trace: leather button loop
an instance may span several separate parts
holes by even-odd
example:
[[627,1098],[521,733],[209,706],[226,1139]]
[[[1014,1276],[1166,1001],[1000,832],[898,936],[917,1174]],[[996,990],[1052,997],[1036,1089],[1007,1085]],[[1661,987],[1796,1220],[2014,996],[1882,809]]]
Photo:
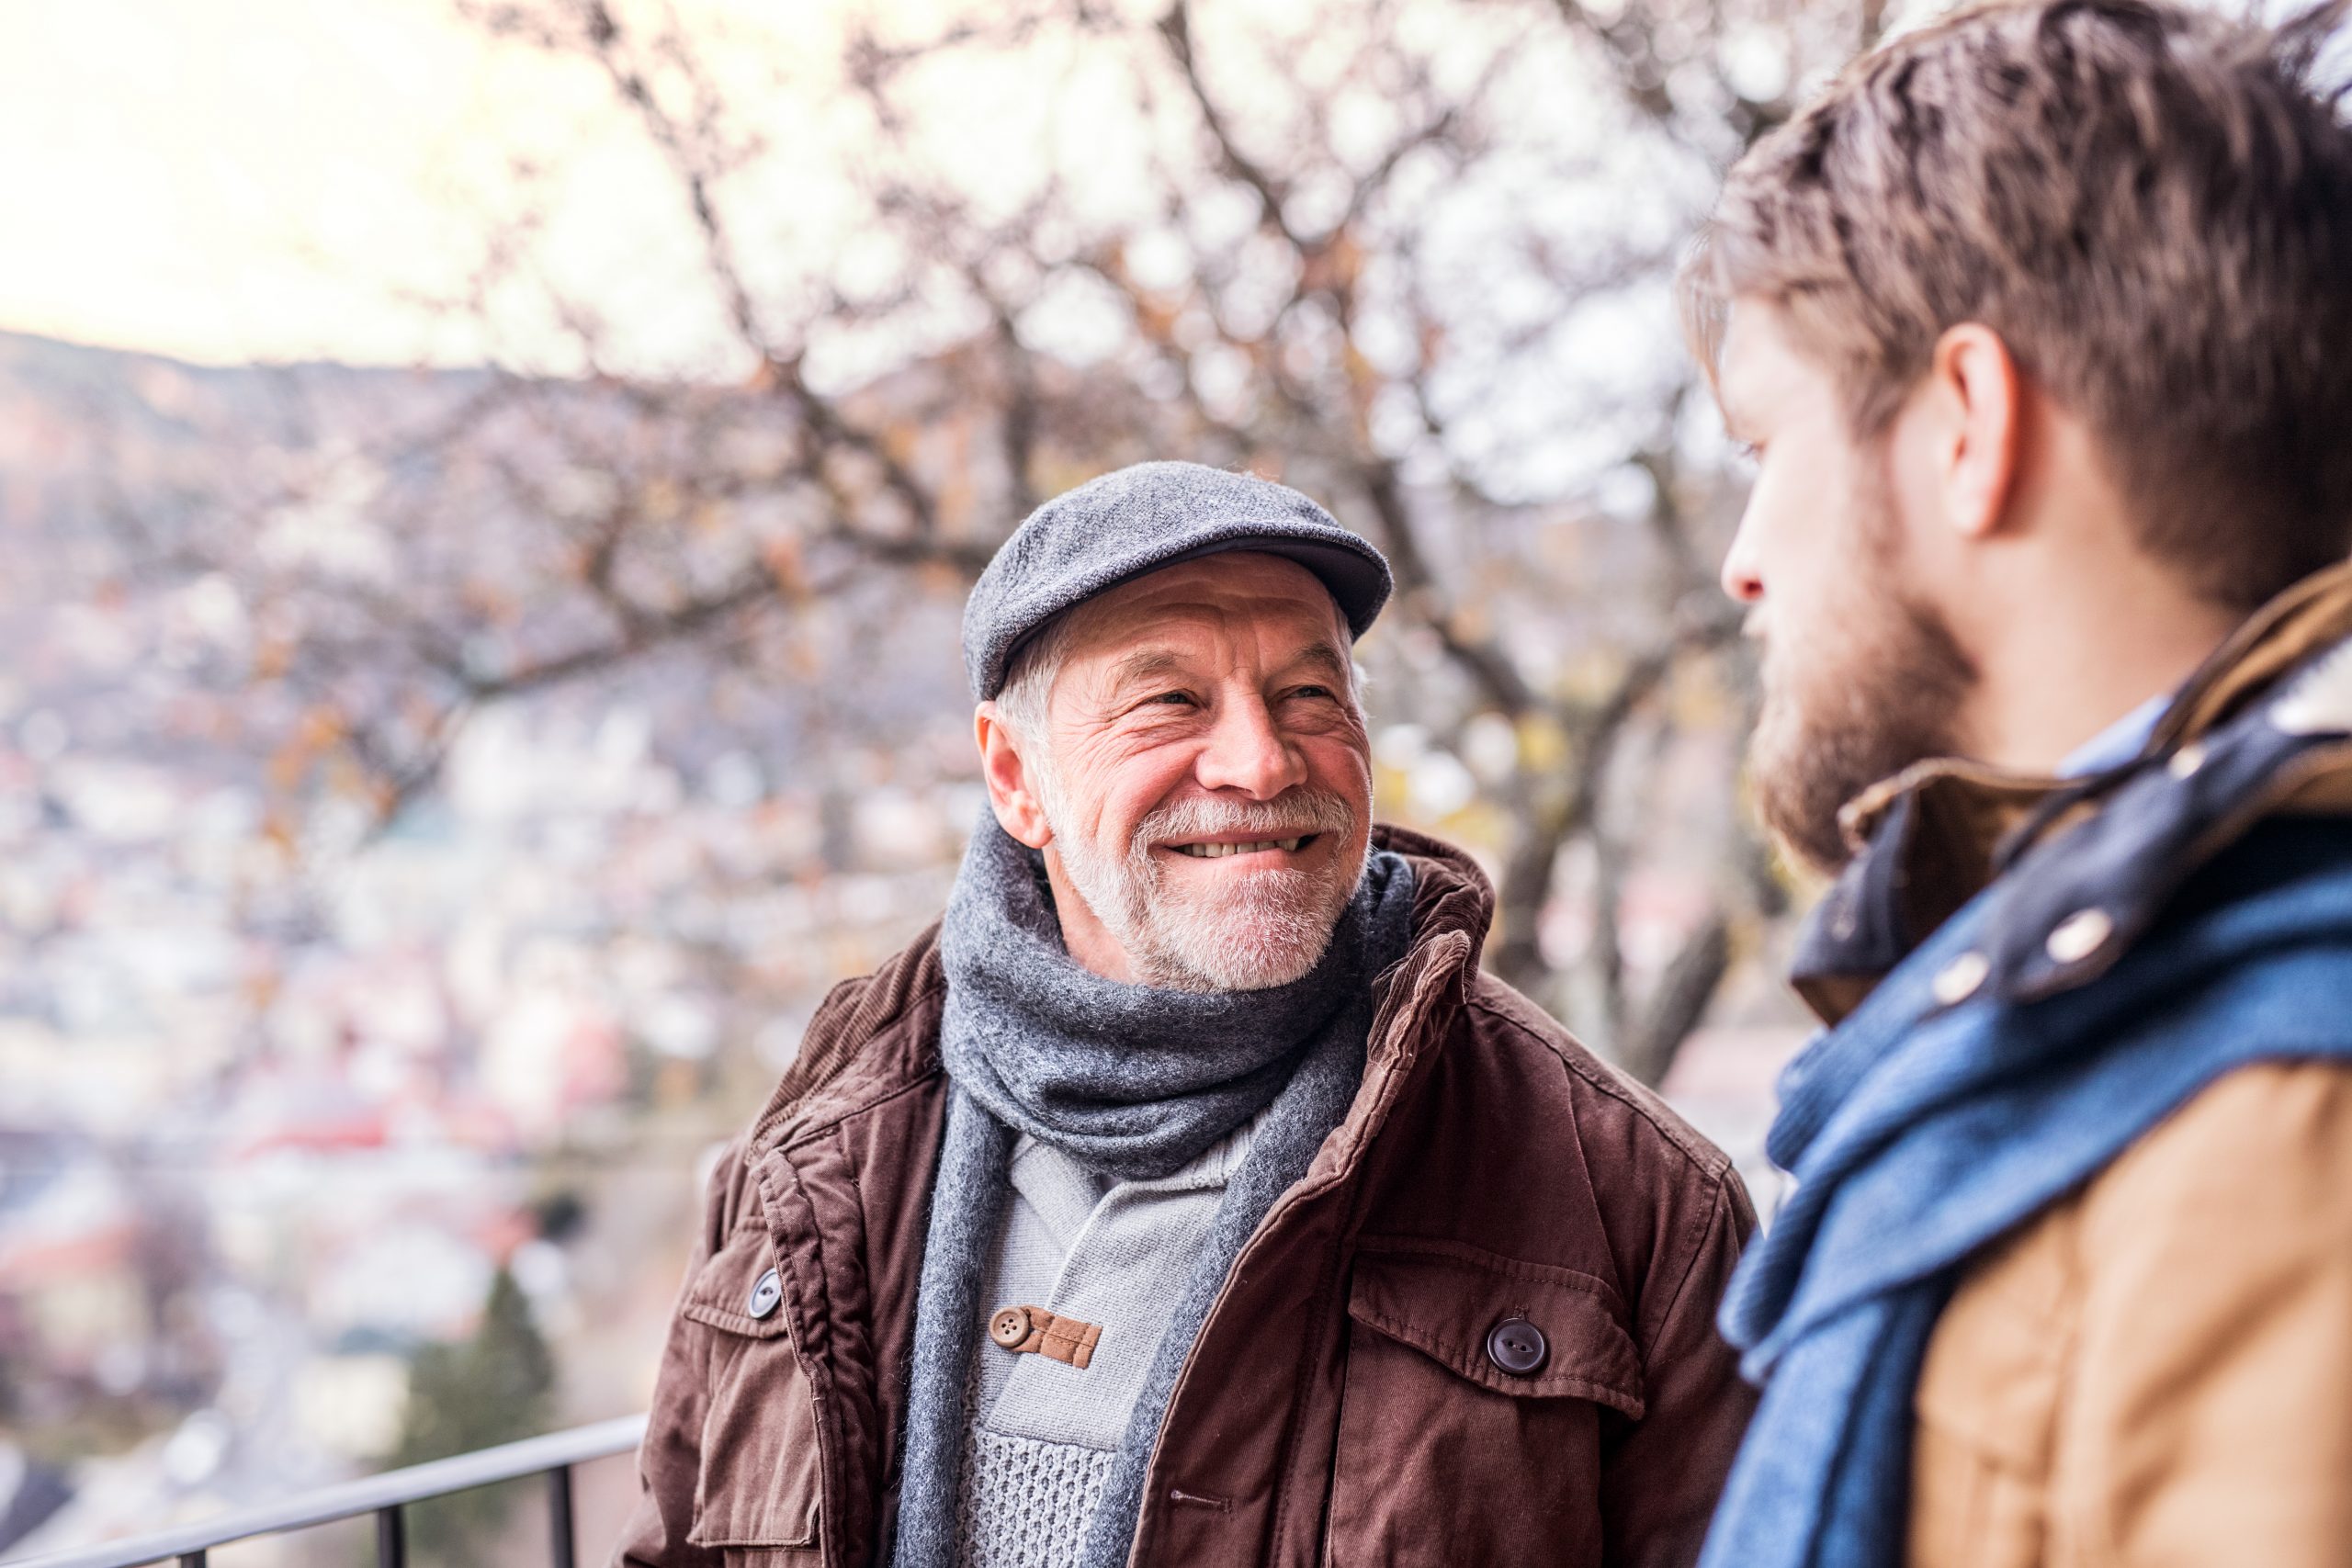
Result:
[[773,1314],[780,1303],[783,1294],[779,1273],[775,1269],[770,1269],[763,1273],[754,1285],[747,1304],[747,1314],[757,1321]]
[[1001,1310],[990,1319],[989,1329],[990,1337],[1001,1346],[1009,1349],[1016,1349],[1029,1337],[1032,1325],[1028,1309],[1021,1306],[1011,1306]]
[[1503,1371],[1517,1376],[1532,1375],[1543,1366],[1548,1358],[1548,1343],[1541,1331],[1524,1317],[1512,1317],[1497,1324],[1487,1340],[1487,1352],[1491,1361]]

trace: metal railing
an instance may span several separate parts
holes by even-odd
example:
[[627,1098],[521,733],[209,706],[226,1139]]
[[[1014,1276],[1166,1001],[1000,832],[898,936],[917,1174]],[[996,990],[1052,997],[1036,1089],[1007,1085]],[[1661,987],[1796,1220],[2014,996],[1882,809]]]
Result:
[[641,1439],[648,1417],[640,1414],[554,1433],[330,1486],[187,1526],[30,1558],[9,1560],[5,1568],[128,1568],[175,1560],[180,1568],[207,1568],[207,1553],[214,1548],[254,1537],[291,1531],[373,1513],[376,1524],[377,1568],[406,1568],[406,1506],[455,1493],[540,1473],[547,1477],[551,1568],[576,1568],[571,1470],[580,1463],[633,1451]]

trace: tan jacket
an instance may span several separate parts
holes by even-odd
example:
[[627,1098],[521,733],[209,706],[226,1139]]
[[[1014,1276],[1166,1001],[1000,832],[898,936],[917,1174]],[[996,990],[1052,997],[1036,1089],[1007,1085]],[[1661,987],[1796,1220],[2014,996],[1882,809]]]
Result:
[[[2352,1066],[2284,1062],[2243,1067],[2205,1089],[2068,1200],[2040,1214],[1971,1267],[1936,1325],[1917,1388],[1908,1557],[1915,1568],[2352,1567]],[[1905,861],[1911,925],[1928,931],[1993,877],[2005,835],[2062,831],[2095,807],[2069,806],[2067,787],[1939,761],[1890,781],[1848,807],[1848,830],[1860,842],[1901,801],[1920,826]],[[2308,579],[2249,622],[2188,686],[2150,744],[2177,779],[2196,774],[2206,731],[2352,634],[2352,566]],[[2352,816],[2352,744],[2335,743],[2282,774],[2226,823],[2231,837],[2267,812]],[[1832,1021],[1866,993],[1875,975],[1824,973],[1800,984],[1809,1001]],[[2342,672],[2322,685],[2315,730],[2352,728],[2352,665],[2335,659]],[[2218,832],[2180,858],[2179,876],[2224,840]]]
[[2352,1564],[2352,1069],[2336,1063],[2251,1066],[2222,1078],[2131,1149],[2076,1197],[2039,1218],[1967,1276],[1936,1328],[1917,1391],[1910,1557],[1917,1568],[2094,1568],[2164,1564],[2301,1568]]

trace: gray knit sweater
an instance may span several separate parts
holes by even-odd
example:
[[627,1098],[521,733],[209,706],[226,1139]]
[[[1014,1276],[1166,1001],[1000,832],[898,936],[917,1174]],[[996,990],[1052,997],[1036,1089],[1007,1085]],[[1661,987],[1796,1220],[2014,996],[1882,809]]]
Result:
[[1257,1124],[1254,1120],[1169,1177],[1113,1183],[1093,1175],[1068,1155],[1025,1135],[1014,1146],[1010,1171],[1012,1198],[982,1293],[982,1317],[1012,1303],[1039,1306],[1102,1326],[1102,1335],[1085,1371],[1039,1354],[1015,1355],[980,1336],[956,1498],[956,1555],[963,1568],[1068,1568],[1075,1562],[1173,1310],[1200,1258],[1229,1176],[1242,1163]]

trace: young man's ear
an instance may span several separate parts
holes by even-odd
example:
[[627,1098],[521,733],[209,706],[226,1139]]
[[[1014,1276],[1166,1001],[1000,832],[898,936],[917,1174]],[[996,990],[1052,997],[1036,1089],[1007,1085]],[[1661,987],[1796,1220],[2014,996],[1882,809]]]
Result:
[[975,730],[990,805],[999,823],[1011,837],[1028,847],[1043,850],[1054,837],[1032,782],[1031,770],[1018,749],[1026,742],[1015,735],[992,700],[976,708]]
[[1991,328],[1970,321],[1946,330],[1935,346],[1928,377],[1937,414],[1942,508],[1947,523],[1962,536],[1982,539],[1999,530],[2007,513],[2018,472],[2023,397],[2022,378],[2005,343]]

